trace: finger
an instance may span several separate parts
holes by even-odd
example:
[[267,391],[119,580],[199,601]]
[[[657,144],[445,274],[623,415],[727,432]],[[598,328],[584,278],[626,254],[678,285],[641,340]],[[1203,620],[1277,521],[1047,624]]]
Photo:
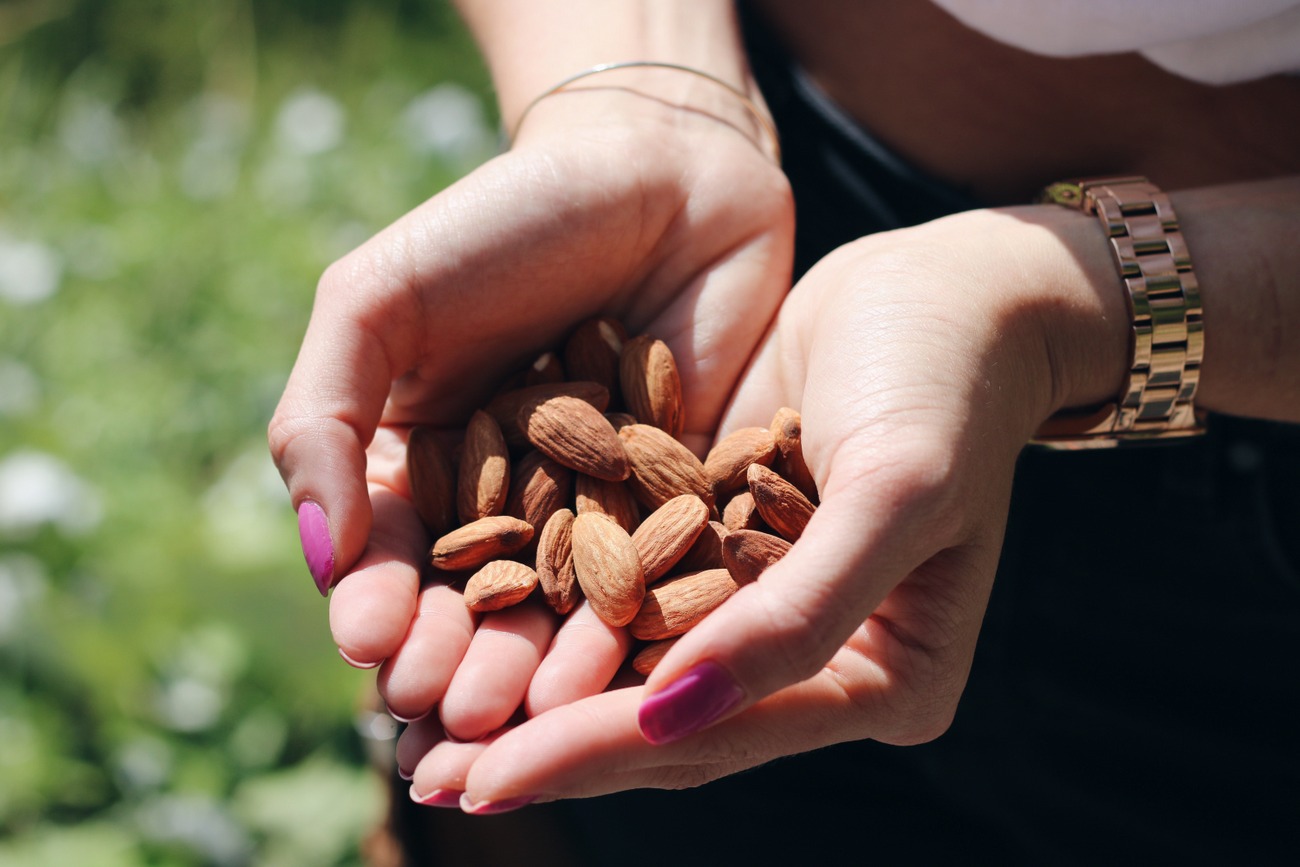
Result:
[[444,740],[434,745],[420,759],[413,774],[409,797],[420,805],[450,808],[462,807],[462,799],[468,775],[474,763],[500,733],[496,732],[475,742],[466,743]]
[[596,615],[588,603],[582,602],[564,622],[556,633],[549,649],[530,682],[525,700],[525,709],[529,716],[540,714],[551,708],[598,693],[609,685],[626,657],[631,641],[628,630],[609,626]]
[[554,708],[503,733],[476,757],[467,779],[466,801],[472,804],[514,803],[594,796],[635,788],[679,789],[699,785],[777,758],[834,743],[871,737],[871,719],[862,709],[881,694],[883,680],[878,669],[856,649],[846,648],[816,677],[786,689],[707,730],[666,745],[649,745],[638,728],[637,709],[644,693],[640,686],[608,692]]
[[401,721],[422,720],[444,696],[454,673],[470,644],[476,625],[476,618],[465,605],[463,593],[440,580],[420,591],[415,617],[399,647],[388,658],[379,671],[378,687],[391,715]]
[[[960,655],[973,647],[995,559],[957,544],[964,529],[949,518],[942,467],[926,449],[897,449],[888,461],[872,461],[857,455],[859,465],[877,469],[830,475],[821,505],[790,552],[754,583],[746,586],[674,646],[647,680],[649,696],[639,712],[643,734],[654,743],[666,743],[707,727],[783,687],[816,675],[839,647],[906,577],[913,582],[912,605],[894,605],[892,626],[898,653],[888,662],[901,673],[918,666],[933,675],[930,682],[912,676],[894,711],[912,727],[905,739],[927,738],[932,727],[946,726],[945,714],[951,711],[929,691],[953,692],[965,680]],[[959,667],[951,675],[940,662]]]
[[436,716],[429,716],[411,723],[406,726],[399,737],[396,745],[395,756],[398,774],[404,780],[411,781],[418,764],[436,745],[446,740],[446,735]]
[[[382,292],[363,249],[326,272],[319,285],[314,309],[297,359],[268,430],[270,452],[286,484],[299,519],[301,542],[311,575],[323,596],[365,549],[372,516],[365,486],[366,451],[379,421],[392,380],[402,371],[392,369],[391,361],[411,358],[412,346],[394,347],[401,329],[379,330],[370,326],[368,309],[352,299],[361,298],[380,308]],[[391,316],[392,321],[405,322],[410,316]]]
[[547,608],[533,600],[484,616],[447,689],[439,710],[442,723],[449,734],[459,740],[471,742],[504,725],[521,705],[529,684],[555,632],[555,615]]
[[340,580],[330,601],[330,624],[334,639],[345,658],[359,667],[374,667],[397,650],[415,615],[420,576],[416,564],[422,560],[427,543],[425,530],[409,501],[379,485],[371,485],[368,501],[372,503],[375,519],[368,545],[353,569]]

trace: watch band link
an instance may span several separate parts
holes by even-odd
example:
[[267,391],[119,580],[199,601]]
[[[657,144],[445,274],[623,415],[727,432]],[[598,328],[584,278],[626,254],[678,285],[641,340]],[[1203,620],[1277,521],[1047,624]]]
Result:
[[1116,401],[1088,410],[1069,410],[1053,416],[1040,429],[1032,442],[1049,447],[1071,449],[1115,446],[1125,442],[1192,436],[1205,432],[1193,404],[1205,347],[1199,288],[1176,216],[1167,196],[1143,177],[1121,177],[1057,182],[1043,192],[1042,200],[1075,208],[1098,217],[1108,239],[1124,284],[1132,326],[1130,338],[1131,362],[1125,386]]

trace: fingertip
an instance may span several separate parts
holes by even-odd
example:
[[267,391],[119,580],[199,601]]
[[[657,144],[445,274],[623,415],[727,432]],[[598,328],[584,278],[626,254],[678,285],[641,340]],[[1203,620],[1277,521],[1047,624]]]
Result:
[[309,572],[318,590],[323,597],[327,596],[334,580],[335,564],[335,551],[330,531],[328,519],[322,507],[313,500],[305,500],[299,505],[297,513],[300,541]]
[[707,728],[741,706],[747,695],[730,671],[716,661],[706,660],[692,667],[665,687],[651,694],[643,700],[638,710],[638,726],[647,741],[655,745],[662,745],[679,740]]

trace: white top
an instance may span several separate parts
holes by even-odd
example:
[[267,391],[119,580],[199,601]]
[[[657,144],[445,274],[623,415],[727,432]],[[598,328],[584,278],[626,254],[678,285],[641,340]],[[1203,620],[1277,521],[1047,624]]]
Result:
[[1190,79],[1215,84],[1237,82],[1277,73],[1300,72],[1300,0],[933,0],[968,26],[1000,41],[1037,53],[1063,57],[1136,51],[1164,69]]

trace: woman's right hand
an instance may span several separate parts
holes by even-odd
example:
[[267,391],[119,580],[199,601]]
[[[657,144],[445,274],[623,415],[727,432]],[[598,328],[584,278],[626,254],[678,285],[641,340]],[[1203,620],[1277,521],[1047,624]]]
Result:
[[686,403],[687,434],[706,441],[789,286],[794,212],[785,177],[747,132],[706,112],[672,105],[625,86],[560,93],[536,104],[514,148],[412,211],[328,269],[321,281],[302,348],[269,430],[271,449],[299,515],[305,553],[320,591],[334,587],[330,627],[345,659],[366,668],[394,655],[409,634],[437,644],[436,668],[417,677],[385,677],[388,704],[403,716],[417,716],[438,701],[476,626],[456,594],[427,593],[419,603],[420,574],[430,542],[409,503],[404,446],[411,425],[456,428],[505,376],[555,345],[573,324],[598,313],[620,317],[633,333],[652,333],[668,342],[678,361]]

